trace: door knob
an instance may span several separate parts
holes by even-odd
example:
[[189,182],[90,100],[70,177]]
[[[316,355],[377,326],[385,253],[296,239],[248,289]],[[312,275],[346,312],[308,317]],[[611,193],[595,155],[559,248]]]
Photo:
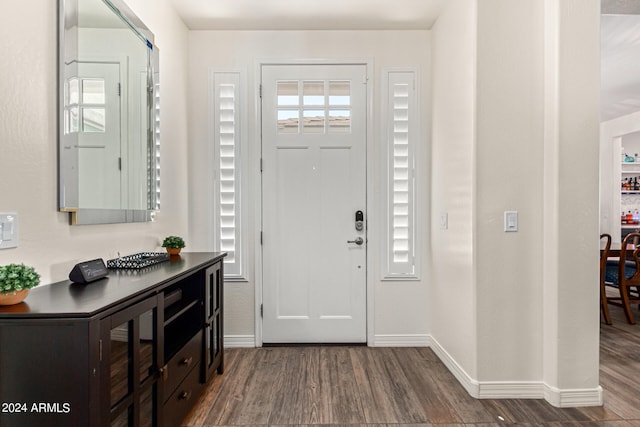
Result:
[[364,239],[362,237],[358,237],[354,240],[350,240],[346,242],[349,243],[354,243],[358,245],[362,245],[364,243]]

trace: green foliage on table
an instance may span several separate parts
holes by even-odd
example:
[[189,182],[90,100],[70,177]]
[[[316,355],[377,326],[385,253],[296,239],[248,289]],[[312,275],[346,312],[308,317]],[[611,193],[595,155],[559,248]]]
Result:
[[40,276],[33,267],[27,266],[23,264],[9,264],[4,266],[0,266],[0,294],[11,294],[23,290],[32,288],[39,285],[40,281]]
[[169,236],[164,239],[164,240],[162,244],[162,247],[169,248],[185,248],[185,244],[184,239],[178,236]]

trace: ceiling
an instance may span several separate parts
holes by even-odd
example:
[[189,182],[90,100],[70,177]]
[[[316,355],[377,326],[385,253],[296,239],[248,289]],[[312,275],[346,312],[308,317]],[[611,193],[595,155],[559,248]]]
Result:
[[640,111],[640,14],[621,15],[602,15],[601,20],[601,120],[605,121]]
[[404,29],[430,29],[448,0],[268,0],[171,0],[176,10],[190,30],[381,30]]
[[[363,30],[430,29],[444,7],[447,0],[225,0],[171,0],[177,12],[191,30]],[[601,26],[601,120],[606,121],[640,110],[640,0],[601,0],[602,15]]]

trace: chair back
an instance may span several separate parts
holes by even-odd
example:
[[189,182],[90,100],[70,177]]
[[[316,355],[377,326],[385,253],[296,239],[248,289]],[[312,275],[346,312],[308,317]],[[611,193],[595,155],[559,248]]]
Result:
[[636,264],[640,264],[640,259],[638,258],[640,254],[640,249],[637,245],[640,240],[640,233],[633,232],[626,235],[623,239],[620,254],[620,265],[624,266],[626,261],[628,260],[636,262]]
[[607,261],[610,251],[612,239],[611,235],[604,233],[600,235],[601,243],[604,238],[605,244],[603,249],[601,249],[600,262],[600,280],[601,284],[604,284]]

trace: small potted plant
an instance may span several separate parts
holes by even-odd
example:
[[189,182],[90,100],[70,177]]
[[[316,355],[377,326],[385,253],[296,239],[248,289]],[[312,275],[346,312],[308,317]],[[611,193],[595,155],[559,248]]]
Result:
[[19,303],[26,297],[30,289],[40,284],[40,275],[35,271],[33,267],[27,266],[23,264],[9,264],[4,266],[0,266],[0,305],[11,305]]
[[163,240],[162,247],[165,247],[167,251],[170,255],[177,255],[180,253],[181,249],[185,247],[185,243],[182,237],[176,236],[168,236]]

